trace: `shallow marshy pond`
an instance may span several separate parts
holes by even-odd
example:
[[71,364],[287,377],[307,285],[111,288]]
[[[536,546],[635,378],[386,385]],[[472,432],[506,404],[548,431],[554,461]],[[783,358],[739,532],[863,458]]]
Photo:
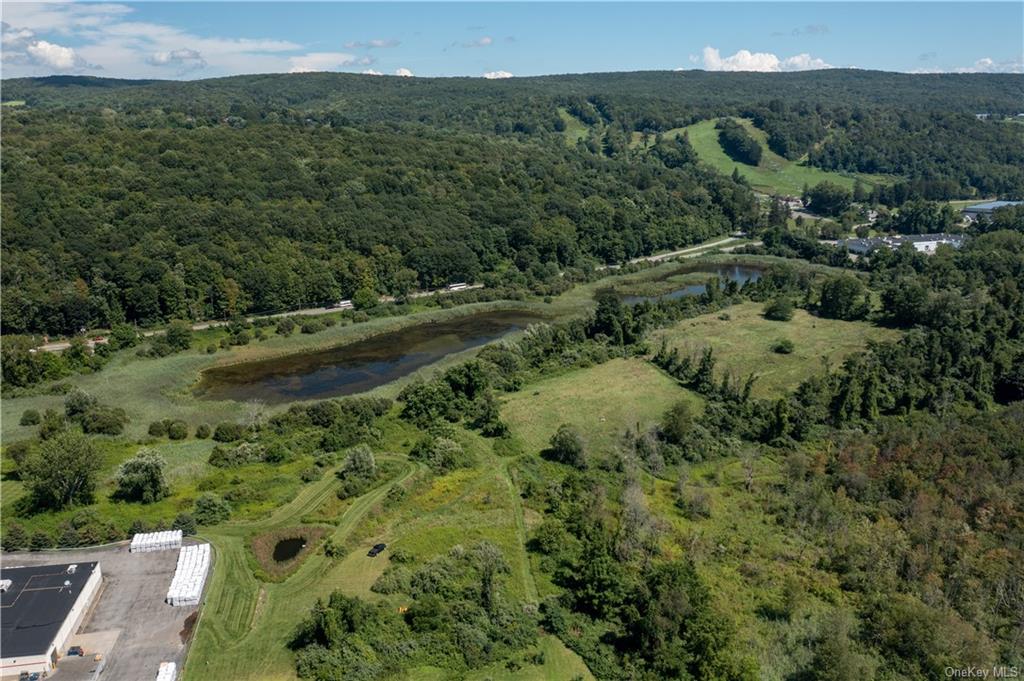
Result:
[[452,320],[422,323],[332,348],[204,370],[195,394],[202,399],[247,401],[254,399],[273,404],[299,400],[320,399],[364,392],[410,374],[451,354],[480,346],[545,319],[540,315],[520,310],[500,310],[474,314]]
[[668,284],[670,280],[677,277],[692,279],[698,275],[704,275],[699,283],[686,283],[660,294],[652,295],[632,295],[626,294],[621,296],[623,303],[632,305],[647,301],[669,300],[700,295],[706,291],[706,280],[716,274],[724,281],[732,281],[741,286],[749,281],[756,281],[760,279],[763,271],[760,267],[745,265],[731,264],[692,270],[688,270],[682,273],[677,272],[667,276],[661,283]]

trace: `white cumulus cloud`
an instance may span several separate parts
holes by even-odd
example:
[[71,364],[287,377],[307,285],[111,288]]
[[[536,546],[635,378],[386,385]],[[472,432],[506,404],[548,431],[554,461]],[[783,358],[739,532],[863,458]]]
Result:
[[768,52],[751,52],[743,48],[731,56],[723,57],[717,48],[706,46],[700,58],[690,60],[702,65],[707,71],[728,71],[732,72],[743,71],[768,72],[798,71],[833,68],[822,59],[813,57],[809,54],[803,53],[790,57],[781,59],[775,54]]
[[74,49],[56,44],[43,40],[38,40],[28,44],[26,48],[27,55],[36,63],[59,71],[72,69],[83,64]]
[[401,67],[395,70],[394,75],[402,77],[412,77],[414,76],[413,72],[409,69],[404,67]]
[[513,73],[503,70],[497,70],[483,73],[482,77],[486,79],[505,79],[514,77]]
[[[211,75],[288,71],[293,65],[288,56],[303,49],[302,45],[278,39],[201,36],[171,25],[130,20],[135,8],[122,4],[57,2],[29,3],[4,3],[2,53],[5,77],[34,76],[65,72],[101,69],[113,76],[126,78],[167,77],[171,69],[177,69],[179,75],[200,70]],[[65,47],[72,39],[74,47]]]
[[334,52],[317,52],[303,55],[295,56],[289,58],[291,66],[289,73],[302,73],[332,70],[355,65],[365,65],[372,63],[372,59],[346,53]]
[[1024,60],[1019,60],[997,61],[988,56],[975,61],[974,64],[968,67],[962,67],[955,69],[955,73],[1010,73],[1017,74],[1024,73]]
[[379,76],[383,75],[383,73],[379,71],[372,69],[367,69],[360,72],[364,75],[368,75]]

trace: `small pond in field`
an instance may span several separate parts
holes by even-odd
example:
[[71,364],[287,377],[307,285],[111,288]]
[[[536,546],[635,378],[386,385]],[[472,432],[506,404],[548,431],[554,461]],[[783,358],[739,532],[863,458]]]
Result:
[[[749,281],[758,281],[762,274],[762,268],[748,265],[731,264],[714,267],[703,267],[699,269],[688,270],[686,274],[705,273],[710,276],[716,274],[723,282],[732,281],[741,286]],[[647,301],[669,300],[702,295],[706,290],[706,282],[688,284],[659,295],[622,295],[622,301],[627,304],[632,305]]]
[[473,314],[446,321],[426,322],[333,348],[214,368],[204,371],[195,392],[202,399],[247,401],[255,399],[271,404],[348,395],[366,391],[410,374],[451,354],[480,346],[547,318],[537,314],[520,310],[499,310]]
[[274,561],[279,563],[288,561],[296,557],[306,544],[306,539],[303,537],[295,537],[278,541],[274,548],[272,556]]

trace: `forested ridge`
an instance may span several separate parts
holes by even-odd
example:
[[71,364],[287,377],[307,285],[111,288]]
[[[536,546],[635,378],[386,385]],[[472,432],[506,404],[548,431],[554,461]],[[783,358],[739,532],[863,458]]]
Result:
[[127,320],[148,325],[172,318],[202,319],[332,302],[362,289],[401,296],[414,287],[431,287],[511,270],[551,277],[545,263],[563,267],[598,261],[614,262],[725,232],[753,220],[754,200],[749,189],[697,165],[669,169],[653,159],[634,164],[564,148],[469,134],[453,135],[424,128],[310,128],[271,123],[235,128],[138,128],[117,119],[64,114],[54,117],[9,119],[5,131],[4,182],[5,331],[75,332],[79,327]]
[[[4,106],[3,181],[4,333],[66,333],[125,321],[147,325],[175,318],[201,319],[319,304],[364,292],[400,296],[414,289],[484,277],[543,282],[567,268],[615,262],[751,226],[757,218],[753,194],[739,178],[722,177],[700,164],[685,138],[663,139],[658,134],[711,116],[748,116],[767,132],[771,150],[834,170],[892,174],[901,184],[894,196],[939,199],[980,195],[1020,196],[1024,189],[1024,139],[1013,124],[975,118],[974,113],[1015,114],[1024,93],[1024,79],[1015,75],[925,76],[837,70],[800,74],[632,73],[555,76],[506,80],[385,78],[332,73],[246,76],[196,81],[126,81],[70,76],[4,81]],[[587,138],[567,146],[560,109],[589,127]],[[656,137],[651,148],[634,149],[629,142],[634,131]]]

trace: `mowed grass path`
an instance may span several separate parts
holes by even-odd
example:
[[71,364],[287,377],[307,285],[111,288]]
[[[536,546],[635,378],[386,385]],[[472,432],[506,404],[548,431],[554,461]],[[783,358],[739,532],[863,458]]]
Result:
[[669,406],[679,399],[690,399],[699,405],[699,398],[681,387],[672,379],[641,359],[615,359],[587,369],[576,370],[530,384],[522,390],[503,399],[501,411],[514,436],[526,453],[534,454],[546,448],[551,437],[562,423],[568,423],[578,428],[592,451],[605,451],[614,445],[624,430],[640,424],[642,428],[658,421]]
[[[653,332],[651,346],[657,348],[662,339],[685,354],[697,353],[710,345],[718,361],[716,371],[729,370],[741,378],[753,373],[759,375],[752,392],[758,398],[778,397],[815,373],[821,371],[826,362],[835,367],[849,354],[865,348],[869,340],[891,340],[899,337],[899,331],[876,326],[866,321],[850,322],[820,318],[798,308],[790,322],[771,321],[762,317],[763,304],[750,302],[730,307],[724,311],[728,319],[719,318],[721,313],[713,313],[682,321],[672,327]],[[794,352],[788,355],[775,353],[771,348],[781,339],[788,339],[795,345]]]
[[[215,563],[195,640],[185,668],[185,679],[295,680],[294,657],[286,646],[298,623],[307,616],[315,600],[337,590],[372,601],[384,601],[395,607],[409,604],[403,594],[380,595],[370,588],[389,565],[390,552],[401,547],[414,555],[418,565],[447,552],[456,545],[469,546],[480,541],[490,541],[499,547],[511,567],[506,583],[509,596],[537,605],[539,597],[525,546],[526,536],[521,500],[509,478],[508,459],[494,455],[491,440],[460,429],[456,437],[476,459],[476,466],[436,477],[429,476],[421,464],[401,459],[402,470],[393,478],[348,505],[330,536],[354,549],[342,559],[331,561],[320,553],[311,554],[295,573],[281,583],[265,583],[254,578],[247,543],[252,534],[301,524],[319,508],[331,503],[337,484],[333,474],[305,487],[294,500],[264,520],[220,526],[203,533],[216,547]],[[544,651],[545,665],[529,665],[512,675],[502,666],[472,674],[466,678],[541,679],[554,681],[578,676],[592,678],[584,663],[555,637],[543,636],[535,648],[516,655],[524,659],[537,650]],[[402,679],[451,678],[448,671],[428,667],[410,670]],[[390,488],[399,484],[408,489],[405,499],[391,507],[381,506]],[[367,558],[366,549],[376,542],[387,542],[389,550],[377,558]]]
[[800,196],[805,184],[812,186],[824,181],[830,181],[850,189],[854,186],[856,178],[860,178],[868,187],[892,181],[884,176],[860,174],[841,174],[827,171],[795,161],[791,161],[768,149],[766,133],[755,127],[748,119],[737,119],[761,145],[763,150],[761,162],[756,167],[734,161],[723,151],[718,140],[718,132],[715,128],[716,120],[708,120],[666,133],[664,137],[674,137],[686,130],[690,142],[699,157],[720,172],[730,175],[737,167],[742,176],[756,189],[768,193]]
[[[300,524],[303,516],[310,513],[334,494],[337,482],[332,473],[304,488],[292,501],[264,520],[242,524],[226,524],[202,533],[215,547],[214,565],[195,638],[184,671],[184,679],[268,679],[295,679],[294,659],[287,646],[297,624],[307,615],[315,601],[339,587],[343,579],[342,563],[332,561],[320,553],[311,554],[293,575],[282,583],[262,583],[254,577],[245,542],[253,533]],[[375,488],[352,503],[329,536],[342,544],[372,509],[383,500],[392,485],[404,483],[423,468],[418,464],[405,461],[399,474],[389,482]]]

